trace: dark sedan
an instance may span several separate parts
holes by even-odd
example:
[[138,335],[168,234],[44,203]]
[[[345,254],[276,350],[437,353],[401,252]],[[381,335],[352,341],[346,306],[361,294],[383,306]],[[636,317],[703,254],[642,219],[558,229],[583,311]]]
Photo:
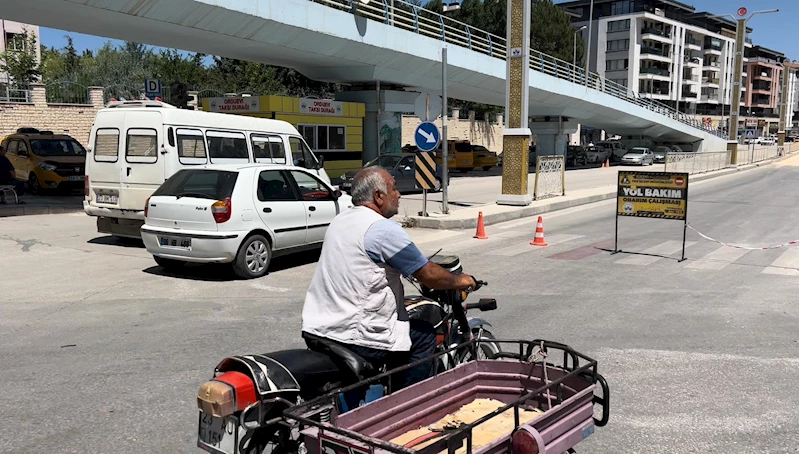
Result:
[[[415,155],[411,153],[403,153],[401,154],[385,154],[366,163],[363,168],[375,166],[379,166],[387,170],[394,178],[396,182],[397,188],[401,193],[419,191],[415,178]],[[341,176],[341,182],[338,188],[348,193],[351,191],[352,181],[357,171],[348,172]],[[440,173],[437,173],[436,185],[433,191],[437,191],[441,189],[441,182]],[[440,165],[437,170],[440,172]]]

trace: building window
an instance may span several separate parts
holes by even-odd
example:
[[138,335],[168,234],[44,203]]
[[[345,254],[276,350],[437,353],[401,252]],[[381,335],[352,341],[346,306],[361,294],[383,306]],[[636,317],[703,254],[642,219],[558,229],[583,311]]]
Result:
[[608,21],[608,32],[620,31],[625,30],[630,30],[630,19],[623,19],[625,20]]
[[342,151],[346,150],[346,127],[339,125],[299,125],[298,129],[311,148],[316,151]]
[[606,61],[606,71],[626,70],[628,67],[629,59],[619,59],[617,60],[610,60]]
[[611,15],[617,15],[628,14],[634,12],[634,1],[630,0],[624,0],[622,1],[617,1],[611,4]]
[[607,42],[607,51],[625,51],[629,49],[629,39],[621,39],[619,40],[612,40]]
[[610,81],[625,87],[628,87],[628,79],[624,78],[625,79],[610,79]]
[[10,33],[6,33],[6,46],[7,50],[21,51],[25,51],[25,38],[23,34]]

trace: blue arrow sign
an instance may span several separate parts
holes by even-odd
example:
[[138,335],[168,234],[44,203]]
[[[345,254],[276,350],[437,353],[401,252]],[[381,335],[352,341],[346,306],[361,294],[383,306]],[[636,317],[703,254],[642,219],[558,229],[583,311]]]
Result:
[[415,141],[416,145],[420,151],[431,151],[437,148],[441,138],[439,129],[433,122],[422,122],[417,128],[415,132]]

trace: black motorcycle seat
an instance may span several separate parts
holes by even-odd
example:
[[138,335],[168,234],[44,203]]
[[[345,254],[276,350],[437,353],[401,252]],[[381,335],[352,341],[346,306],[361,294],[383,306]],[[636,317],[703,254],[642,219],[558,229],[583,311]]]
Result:
[[304,332],[302,334],[310,350],[329,355],[334,362],[340,361],[355,377],[359,382],[376,374],[372,365],[363,358],[337,342]]
[[268,353],[264,355],[283,365],[292,375],[299,386],[303,396],[315,397],[328,391],[334,387],[341,386],[341,381],[344,375],[349,375],[349,371],[343,372],[339,366],[326,354],[309,350],[291,349]]

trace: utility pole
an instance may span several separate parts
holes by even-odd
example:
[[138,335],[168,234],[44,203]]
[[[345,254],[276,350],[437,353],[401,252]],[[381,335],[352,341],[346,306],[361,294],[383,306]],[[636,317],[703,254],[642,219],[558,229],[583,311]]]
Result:
[[782,147],[785,143],[787,125],[788,111],[789,108],[788,104],[790,85],[790,73],[792,65],[790,59],[785,58],[783,62],[783,78],[782,93],[780,101],[780,118],[778,132],[778,145]]
[[736,11],[737,17],[730,14],[709,16],[712,17],[730,17],[736,21],[736,38],[733,73],[733,95],[732,104],[730,112],[730,122],[727,148],[730,152],[730,163],[733,165],[737,164],[738,146],[738,141],[731,141],[732,136],[737,138],[738,128],[738,119],[740,111],[740,103],[744,53],[745,47],[746,25],[749,19],[758,14],[773,13],[778,12],[778,9],[757,11],[749,14],[747,18],[748,11],[745,7],[741,7]]

